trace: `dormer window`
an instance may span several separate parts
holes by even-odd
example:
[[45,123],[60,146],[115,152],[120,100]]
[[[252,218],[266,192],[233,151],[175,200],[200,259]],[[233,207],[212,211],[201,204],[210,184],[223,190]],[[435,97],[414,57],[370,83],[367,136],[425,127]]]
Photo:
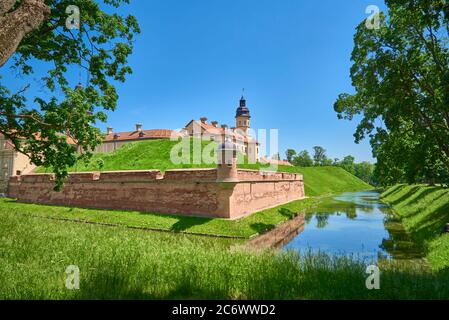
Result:
[[146,134],[142,131],[140,132],[139,133],[139,138],[143,138],[145,135]]

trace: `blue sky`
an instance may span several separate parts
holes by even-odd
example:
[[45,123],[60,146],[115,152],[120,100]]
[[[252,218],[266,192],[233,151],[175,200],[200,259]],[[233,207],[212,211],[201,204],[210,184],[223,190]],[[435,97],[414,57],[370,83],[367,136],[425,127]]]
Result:
[[135,14],[143,31],[136,39],[135,50],[129,61],[135,71],[125,84],[118,86],[120,97],[118,109],[109,115],[108,124],[116,131],[130,131],[136,122],[142,122],[145,129],[160,128],[182,128],[189,120],[203,116],[232,126],[237,105],[243,86],[252,115],[252,127],[266,129],[279,129],[280,150],[283,154],[286,148],[311,150],[313,146],[320,145],[326,148],[329,156],[341,158],[348,154],[354,155],[357,161],[372,161],[371,149],[367,141],[356,146],[353,137],[356,123],[337,119],[333,105],[339,93],[352,91],[349,74],[353,37],[356,25],[368,16],[365,12],[367,6],[373,4],[383,8],[383,1],[367,0],[324,0],[318,1],[290,0],[131,0],[131,4],[120,8],[121,12]]

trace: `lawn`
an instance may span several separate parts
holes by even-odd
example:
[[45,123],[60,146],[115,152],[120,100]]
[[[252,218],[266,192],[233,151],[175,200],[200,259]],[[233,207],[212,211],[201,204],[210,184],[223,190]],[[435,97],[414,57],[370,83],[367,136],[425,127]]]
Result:
[[[366,266],[361,263],[347,259],[330,258],[323,255],[310,255],[300,256],[292,252],[269,252],[257,253],[228,249],[237,242],[227,239],[218,239],[178,234],[163,233],[41,219],[10,212],[3,202],[0,206],[0,299],[223,299],[445,299],[449,298],[449,272],[428,273],[417,270],[400,270],[393,267],[382,269],[381,290],[366,290]],[[65,288],[66,268],[71,265],[77,266],[80,271],[80,290],[69,290]]]
[[444,225],[449,222],[449,189],[440,187],[433,187],[422,185],[397,185],[385,191],[382,195],[382,200],[391,204],[400,218],[404,226],[411,235],[415,241],[424,247],[427,253],[427,258],[435,270],[439,270],[445,268],[449,268],[449,234],[443,234]]

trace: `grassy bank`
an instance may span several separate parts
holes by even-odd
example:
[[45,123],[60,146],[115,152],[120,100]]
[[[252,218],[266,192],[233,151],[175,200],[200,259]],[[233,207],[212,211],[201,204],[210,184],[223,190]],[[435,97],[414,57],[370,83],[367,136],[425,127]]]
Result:
[[280,166],[278,171],[302,173],[304,176],[305,191],[307,196],[318,196],[335,194],[339,194],[345,192],[352,192],[364,190],[371,190],[373,187],[341,168],[337,167],[314,167],[300,168],[296,167]]
[[397,185],[385,191],[382,195],[382,199],[392,205],[402,220],[403,224],[407,230],[412,235],[413,239],[425,248],[428,260],[434,269],[438,270],[449,267],[449,234],[443,234],[444,225],[449,222],[449,190],[441,187],[432,187],[421,185]]
[[[168,234],[56,221],[50,221],[9,212],[0,205],[0,299],[174,299],[187,298],[210,299],[413,299],[432,299],[449,298],[449,274],[442,272],[433,274],[387,269],[381,275],[381,290],[367,290],[365,286],[365,265],[346,259],[333,259],[323,256],[311,256],[301,257],[292,253],[276,255],[268,252],[261,254],[228,250],[231,241],[189,236]],[[65,289],[66,269],[71,264],[80,268],[80,290]]]

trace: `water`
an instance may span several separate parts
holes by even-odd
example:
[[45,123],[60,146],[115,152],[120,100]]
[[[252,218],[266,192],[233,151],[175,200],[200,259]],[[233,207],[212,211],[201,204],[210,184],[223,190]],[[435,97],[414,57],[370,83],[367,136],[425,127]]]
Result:
[[395,218],[390,207],[380,201],[380,193],[373,191],[345,193],[333,199],[326,200],[316,208],[307,213],[304,231],[292,239],[283,249],[288,250],[298,250],[303,253],[308,252],[322,252],[332,255],[348,255],[366,261],[377,261],[381,259],[420,259],[423,255],[421,251],[412,241],[400,223]]

